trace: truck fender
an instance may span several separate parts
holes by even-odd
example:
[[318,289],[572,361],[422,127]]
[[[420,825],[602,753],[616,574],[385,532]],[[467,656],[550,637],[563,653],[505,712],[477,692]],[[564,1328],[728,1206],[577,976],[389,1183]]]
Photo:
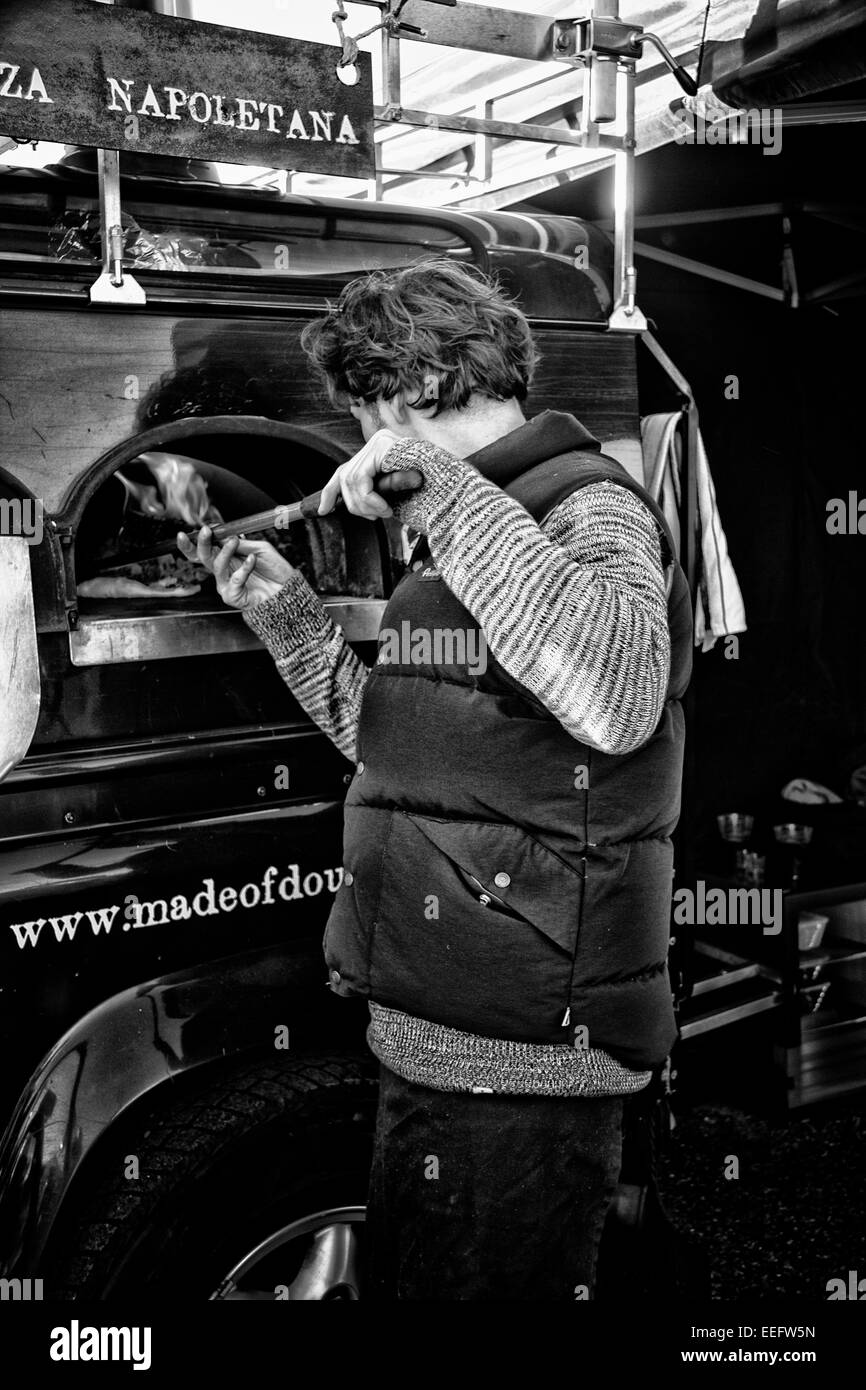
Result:
[[69,1029],[42,1061],[22,1093],[0,1145],[0,1271],[20,1273],[36,1269],[71,1184],[100,1138],[143,1097],[183,1074],[209,1063],[275,1047],[275,1032],[305,1016],[323,1013],[320,1000],[326,980],[319,944],[308,940],[286,943],[208,963],[132,987],[104,1000]]

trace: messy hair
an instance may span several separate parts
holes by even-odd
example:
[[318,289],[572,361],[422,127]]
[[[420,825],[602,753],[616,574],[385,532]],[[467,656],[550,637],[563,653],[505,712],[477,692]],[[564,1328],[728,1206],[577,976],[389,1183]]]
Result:
[[[308,325],[301,336],[302,347],[325,382],[332,402],[390,400],[398,393],[415,394],[427,373],[439,379],[438,409],[444,411],[465,407],[473,393],[497,400],[525,399],[538,358],[526,318],[499,286],[475,268],[444,260],[428,260],[402,269],[376,272],[348,283],[325,317]],[[408,403],[417,407],[421,397]]]

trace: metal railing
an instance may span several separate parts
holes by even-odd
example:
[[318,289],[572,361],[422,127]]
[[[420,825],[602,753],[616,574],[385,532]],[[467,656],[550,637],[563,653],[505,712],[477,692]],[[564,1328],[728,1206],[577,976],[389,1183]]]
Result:
[[[599,0],[588,15],[567,19],[476,5],[457,5],[455,0],[358,0],[380,11],[382,102],[373,109],[377,123],[459,132],[475,138],[475,168],[482,169],[482,184],[493,178],[494,140],[522,140],[611,151],[614,158],[614,304],[608,321],[612,330],[643,332],[647,323],[636,304],[636,274],[634,264],[635,69],[646,42],[656,48],[685,91],[694,96],[698,87],[655,35],[619,18],[618,0]],[[582,90],[573,101],[581,121],[577,130],[520,121],[505,121],[492,116],[493,102],[487,99],[484,115],[445,113],[403,106],[399,43],[405,41],[426,43],[532,61],[565,64],[582,73]],[[394,171],[411,178],[413,170],[386,170],[379,161],[375,186],[376,197],[382,197],[384,174]],[[417,177],[430,177],[427,170],[419,169]],[[412,22],[402,18],[407,8]],[[606,128],[620,126],[618,134]],[[497,101],[511,93],[499,93]]]

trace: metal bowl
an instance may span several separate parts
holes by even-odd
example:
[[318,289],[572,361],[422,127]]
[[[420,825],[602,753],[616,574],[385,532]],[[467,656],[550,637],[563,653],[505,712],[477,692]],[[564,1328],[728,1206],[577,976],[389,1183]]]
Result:
[[813,837],[813,827],[792,823],[785,823],[773,827],[774,836],[777,842],[790,845],[808,845]]
[[720,834],[726,841],[740,843],[746,840],[751,833],[754,825],[754,816],[744,813],[726,813],[717,815],[716,819]]

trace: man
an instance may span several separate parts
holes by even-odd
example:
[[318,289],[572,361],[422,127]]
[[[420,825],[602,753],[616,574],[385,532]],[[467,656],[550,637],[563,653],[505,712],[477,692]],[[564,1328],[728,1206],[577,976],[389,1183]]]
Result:
[[325,952],[333,990],[370,998],[369,1045],[381,1064],[381,1090],[368,1214],[371,1254],[366,1296],[382,1299],[570,1300],[591,1297],[599,1237],[619,1172],[623,1097],[644,1088],[675,1036],[666,966],[672,863],[670,836],[678,817],[683,731],[679,702],[690,672],[691,616],[687,589],[659,508],[572,416],[550,411],[527,423],[522,409],[537,358],[524,315],[482,276],[451,262],[430,262],[350,283],[333,311],[304,330],[304,346],[335,400],[347,401],[368,442],[329,480],[319,511],[329,512],[340,494],[351,513],[371,518],[392,514],[374,486],[380,473],[415,467],[424,485],[394,503],[395,516],[423,538],[384,615],[377,663],[367,671],[329,620],[306,582],[264,541],[228,541],[216,555],[203,529],[196,554],[214,572],[220,592],[266,644],[298,700],[357,768],[345,805],[344,877],[326,929]]

